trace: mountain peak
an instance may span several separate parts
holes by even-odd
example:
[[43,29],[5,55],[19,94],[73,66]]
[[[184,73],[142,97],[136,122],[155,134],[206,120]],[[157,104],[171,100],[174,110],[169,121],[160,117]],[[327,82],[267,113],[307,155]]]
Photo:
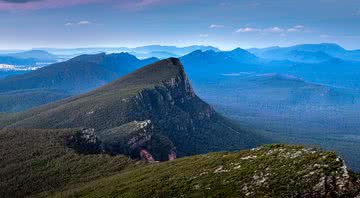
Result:
[[139,69],[136,71],[130,74],[119,79],[119,81],[124,82],[122,81],[134,80],[138,82],[143,81],[148,83],[152,82],[153,83],[159,82],[175,77],[180,76],[184,77],[185,73],[182,65],[179,59],[175,58],[168,58],[149,65]]
[[178,87],[179,90],[183,91],[190,96],[194,95],[193,91],[186,75],[183,67],[179,59],[175,58],[168,58],[149,65],[139,69],[123,77],[118,79],[107,85],[102,87],[94,91],[124,90],[124,89],[133,91],[133,93],[137,93],[142,90],[155,87],[162,86]]
[[249,52],[241,48],[236,48],[231,51],[232,52]]
[[88,54],[80,55],[69,60],[67,61],[70,62],[83,62],[98,63],[102,62],[106,56],[106,53],[100,53],[98,54]]

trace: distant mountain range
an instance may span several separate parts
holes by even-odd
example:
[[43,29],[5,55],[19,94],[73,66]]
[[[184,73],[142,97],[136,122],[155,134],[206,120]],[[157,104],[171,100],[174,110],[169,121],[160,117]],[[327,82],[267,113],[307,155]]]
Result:
[[220,50],[214,47],[210,46],[198,46],[198,45],[186,47],[166,46],[155,45],[151,45],[149,46],[145,46],[141,47],[133,48],[130,49],[130,53],[134,53],[134,55],[142,57],[152,57],[154,56],[159,58],[180,57],[197,50],[204,51],[212,50],[215,51],[220,51]]
[[[360,81],[358,77],[360,73],[360,62],[356,55],[357,51],[348,51],[334,44],[320,44],[316,45],[306,45],[287,48],[281,48],[277,47],[262,49],[252,49],[248,51],[241,49],[236,49],[232,51],[195,51],[180,58],[193,81],[198,78],[216,78],[225,73],[253,72],[254,73],[269,73],[290,74],[304,79],[305,81],[337,87],[353,89],[359,89],[360,85]],[[354,53],[350,61],[349,54]],[[206,76],[200,74],[206,70]],[[338,51],[343,51],[344,55],[335,55],[342,53]]]
[[61,57],[65,57],[69,58],[84,54],[89,54],[104,53],[102,52],[109,53],[114,53],[127,52],[132,54],[140,58],[148,58],[155,57],[160,58],[179,57],[189,53],[196,50],[200,50],[205,51],[209,50],[220,51],[216,48],[211,46],[205,46],[197,45],[185,47],[168,46],[154,45],[148,45],[150,46],[145,46],[133,48],[122,47],[112,48],[82,48],[66,49],[44,48],[39,49],[44,50],[57,55]]
[[347,50],[336,44],[322,43],[324,44],[309,44],[299,45],[288,47],[273,47],[260,49],[258,48],[248,49],[248,51],[254,54],[259,57],[267,59],[280,60],[288,60],[298,62],[318,62],[327,61],[335,58],[347,60],[352,61],[360,61],[360,50]]
[[[103,52],[102,54],[92,55],[83,55],[61,63],[56,63],[28,73],[14,76],[3,79],[0,80],[0,92],[3,103],[0,106],[0,110],[10,111],[21,110],[27,108],[43,103],[47,102],[67,96],[86,92],[87,91],[103,85],[117,78],[133,71],[143,66],[159,60],[155,58],[141,60],[127,53],[113,54],[107,55]],[[21,98],[20,94],[29,95],[29,93],[34,92],[34,97],[39,95],[39,98],[34,98],[31,100],[13,100],[13,94],[16,90],[16,95]],[[32,103],[31,101],[37,101],[36,103]],[[59,93],[55,93],[54,89]],[[42,94],[39,92],[45,92]]]
[[27,65],[34,65],[37,63],[52,63],[57,61],[58,57],[55,55],[51,54],[46,51],[40,50],[32,50],[28,51],[25,51],[13,53],[4,54],[0,54],[0,64],[18,65],[22,66]]
[[3,52],[0,56],[0,79],[13,75],[26,73],[33,70],[41,67],[51,63],[57,62],[58,58],[58,57],[45,51],[35,50],[30,50],[32,51],[27,51],[7,53]]
[[212,104],[233,107],[233,108],[240,107],[245,108],[248,104],[248,108],[256,109],[260,112],[276,112],[280,114],[290,110],[288,109],[306,108],[307,111],[330,107],[343,107],[360,103],[360,93],[351,89],[345,89],[307,82],[300,78],[288,74],[270,73],[259,74],[253,73],[234,73],[230,74],[225,74],[217,79],[206,82],[197,80],[194,81],[195,87],[199,89],[199,94]]
[[[184,48],[179,48],[168,46],[148,46],[135,49],[142,53],[153,52],[152,50],[169,50],[175,53],[182,53],[199,48],[203,50],[197,50],[183,56],[180,59],[191,79],[195,81],[201,79],[205,81],[220,78],[222,74],[227,74],[243,72],[289,74],[304,79],[305,81],[337,87],[356,89],[360,86],[360,82],[358,75],[360,72],[359,62],[340,59],[330,55],[345,49],[333,44],[320,44],[316,45],[308,45],[296,46],[289,48],[281,48],[277,47],[264,49],[255,49],[249,50],[259,55],[268,53],[279,54],[275,59],[267,59],[259,57],[248,51],[240,48],[230,51],[220,51],[211,47],[195,46]],[[91,55],[82,55],[67,61],[54,64],[26,74],[15,76],[0,80],[0,90],[5,97],[5,92],[17,91],[17,94],[24,90],[28,93],[32,88],[39,94],[39,90],[50,89],[47,93],[53,93],[53,90],[63,90],[66,96],[84,92],[103,85],[136,69],[144,65],[157,61],[157,58],[152,58],[141,60],[127,53],[113,54],[106,55],[105,53]],[[25,57],[30,54],[35,55],[41,52],[35,51],[33,53],[29,52],[24,53],[20,57]],[[7,71],[0,75],[17,74]],[[8,111],[14,111],[11,109],[22,109],[9,107]],[[169,56],[174,54],[166,52]],[[30,108],[33,105],[25,105]],[[18,107],[18,103],[13,105]],[[59,98],[50,96],[50,98]]]
[[9,56],[21,59],[32,59],[36,61],[37,62],[55,62],[58,58],[57,56],[49,53],[49,52],[41,50],[32,50],[28,51],[21,52],[9,54],[6,55]]
[[[184,56],[180,58],[190,76],[194,76],[194,78],[199,78],[203,77],[207,78],[211,78],[215,75],[219,75],[222,73],[226,73],[253,70],[257,69],[261,60],[261,59],[252,54],[245,50],[239,48],[231,51],[212,51],[214,50],[202,51],[198,50]],[[199,75],[204,72],[205,72],[206,70],[206,75]]]
[[17,90],[41,88],[51,88],[62,89],[70,92],[79,93],[86,91],[105,84],[140,67],[158,60],[159,59],[154,58],[142,60],[136,58],[136,57],[126,53],[114,54],[107,55],[103,52],[102,54],[92,55],[82,55],[64,62],[53,64],[26,74],[15,76],[0,80],[0,92]]

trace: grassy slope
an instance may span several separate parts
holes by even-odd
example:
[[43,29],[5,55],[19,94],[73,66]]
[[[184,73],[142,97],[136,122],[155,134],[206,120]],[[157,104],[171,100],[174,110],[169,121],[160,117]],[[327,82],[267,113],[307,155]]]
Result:
[[[64,137],[74,133],[76,129],[58,130],[9,130],[0,130],[0,155],[2,159],[0,163],[0,194],[4,197],[21,197],[25,196],[46,197],[143,197],[277,197],[289,197],[301,193],[314,192],[314,188],[324,176],[342,177],[343,173],[342,164],[333,152],[321,152],[304,148],[300,146],[270,145],[257,149],[231,153],[213,153],[183,158],[163,163],[146,165],[121,156],[112,157],[107,155],[80,155],[64,147]],[[358,191],[355,187],[353,193]]]
[[[68,95],[73,95],[83,93],[103,85],[116,79],[119,77],[129,73],[142,66],[152,63],[158,59],[153,58],[141,60],[127,53],[113,54],[107,55],[103,54],[89,55],[85,55],[79,56],[67,61],[53,64],[25,74],[12,76],[4,79],[0,79],[0,100],[1,100],[8,104],[0,106],[0,112],[13,111],[20,111],[23,109],[27,109],[54,101],[65,97],[64,91]],[[10,104],[10,101],[15,97],[26,97],[28,92],[32,92],[35,90],[32,101],[22,100],[16,100]]]
[[[141,90],[153,87],[161,82],[177,75],[181,72],[180,68],[172,64],[167,64],[165,60],[157,64],[159,67],[153,67],[152,65],[139,69],[136,73],[132,73],[104,86],[82,95],[73,97],[53,103],[28,111],[15,114],[13,116],[0,120],[0,128],[4,127],[10,123],[13,124],[20,121],[20,125],[23,123],[31,125],[37,125],[41,128],[54,128],[54,125],[47,125],[43,123],[44,118],[49,118],[49,116],[59,120],[61,117],[57,116],[57,114],[71,111],[75,118],[77,113],[82,113],[85,111],[91,111],[91,109],[85,109],[94,107],[98,103],[102,103],[105,105],[114,105],[114,103],[135,95]],[[123,110],[126,111],[126,103]],[[151,77],[147,75],[152,74]],[[174,68],[168,68],[172,66]]]
[[[180,159],[164,163],[151,165],[141,168],[132,170],[109,177],[91,182],[79,188],[75,188],[64,192],[52,194],[46,196],[65,197],[132,197],[244,197],[294,197],[299,194],[312,193],[323,176],[340,176],[345,172],[341,169],[342,165],[333,152],[321,152],[308,149],[298,146],[273,145],[271,146],[265,146],[260,149],[235,153],[213,153],[185,158]],[[355,195],[357,190],[353,189]],[[349,194],[344,197],[351,196]]]
[[6,92],[0,93],[0,112],[18,112],[44,104],[52,102],[61,99],[65,98],[70,96],[72,94],[65,92],[67,91],[48,89],[29,89],[27,90],[16,91]]
[[71,150],[64,147],[64,137],[73,133],[77,130],[19,130],[4,130],[0,131],[0,154],[1,158],[0,163],[0,195],[3,197],[21,197],[46,191],[57,191],[66,189],[70,187],[72,188],[79,184],[114,174],[120,172],[129,166],[133,166],[134,162],[128,158],[122,156],[112,157],[105,155],[79,155]]

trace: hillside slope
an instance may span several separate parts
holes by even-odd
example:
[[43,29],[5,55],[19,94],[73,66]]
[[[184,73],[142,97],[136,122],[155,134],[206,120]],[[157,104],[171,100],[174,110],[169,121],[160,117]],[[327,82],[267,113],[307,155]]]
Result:
[[60,101],[23,113],[19,113],[1,120],[0,126],[10,128],[75,128],[79,127],[92,128],[99,135],[108,130],[121,131],[118,127],[125,127],[130,123],[136,121],[144,123],[150,122],[153,129],[147,131],[145,141],[136,146],[137,152],[144,148],[152,153],[156,160],[168,160],[168,154],[175,152],[179,156],[184,156],[214,151],[235,150],[254,147],[260,144],[271,142],[252,131],[243,130],[225,118],[218,114],[207,104],[195,95],[179,60],[174,58],[163,60],[142,68],[107,85],[85,94]]
[[153,62],[155,59],[140,60],[130,54],[124,53],[107,55],[103,52],[102,54],[92,55],[82,55],[64,62],[53,64],[31,72],[21,75],[15,76],[0,80],[0,92],[9,91],[28,89],[43,88],[61,89],[72,92],[79,93],[86,91],[105,84],[142,66]]
[[0,196],[4,198],[9,197],[23,197],[47,191],[57,191],[72,188],[82,183],[87,182],[123,171],[127,166],[134,166],[135,162],[126,157],[122,156],[111,157],[107,155],[81,155],[65,146],[65,138],[76,133],[80,129],[42,130],[24,130],[18,129],[16,130],[4,130],[0,131]]
[[359,195],[360,183],[352,173],[348,171],[343,161],[331,152],[323,152],[298,146],[270,145],[247,151],[243,151],[236,153],[214,153],[186,158],[160,164],[156,164],[132,170],[99,180],[91,182],[82,187],[59,193],[52,194],[53,197],[120,197],[124,198],[129,197],[133,198],[142,197],[253,197],[353,197]]
[[[0,80],[0,88],[1,100],[5,102],[0,104],[0,111],[4,112],[19,111],[45,104],[52,102],[54,98],[61,99],[67,96],[83,93],[110,82],[118,78],[135,70],[140,67],[157,61],[159,59],[153,58],[142,60],[137,59],[136,57],[126,53],[114,54],[107,55],[103,53],[104,54],[90,55],[85,55],[79,56],[67,61],[50,65],[28,73],[14,76],[3,79]],[[28,102],[25,100],[13,100],[14,96],[21,98],[26,98],[31,92],[34,96],[33,100],[39,101],[36,103],[32,102]],[[39,92],[44,89],[44,93]],[[55,94],[54,90],[58,90]]]
[[126,197],[220,197],[354,197],[359,194],[360,184],[355,175],[347,169],[343,161],[331,152],[322,152],[318,150],[298,146],[272,145],[263,146],[255,149],[231,153],[214,153],[184,158],[162,163],[146,163],[139,161],[135,161],[121,155],[113,156],[102,154],[80,154],[69,146],[67,142],[73,135],[84,130],[79,129],[43,130],[8,129],[0,131],[0,168],[0,195],[5,198],[10,197]]

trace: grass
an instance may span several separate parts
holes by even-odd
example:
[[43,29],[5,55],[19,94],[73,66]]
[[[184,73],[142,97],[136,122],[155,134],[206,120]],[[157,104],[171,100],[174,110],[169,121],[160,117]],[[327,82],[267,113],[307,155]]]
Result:
[[80,155],[69,149],[65,148],[64,143],[65,137],[76,132],[76,130],[20,130],[6,130],[0,131],[0,154],[1,158],[0,163],[0,194],[4,197],[22,197],[46,191],[57,191],[66,189],[70,187],[72,188],[76,185],[123,171],[126,167],[134,165],[135,162],[126,157],[122,156],[113,157],[106,155]]
[[[314,150],[306,149],[300,146],[270,145],[259,148],[261,149],[243,151],[235,153],[213,153],[179,159],[174,161],[151,165],[142,168],[134,169],[112,176],[91,182],[81,187],[58,193],[46,194],[46,196],[63,197],[120,197],[124,198],[143,197],[295,197],[311,193],[317,197],[325,196],[316,187],[323,176],[340,176],[344,173],[341,168],[342,164],[332,152],[322,152]],[[350,196],[357,193],[358,189],[350,189],[344,197]]]
[[[22,128],[65,128],[63,127],[58,127],[53,122],[65,122],[60,114],[69,114],[64,118],[68,117],[69,120],[75,120],[75,117],[83,117],[83,114],[94,109],[94,107],[102,108],[102,106],[109,106],[110,109],[122,103],[122,107],[118,108],[122,111],[128,111],[126,102],[120,102],[123,99],[127,99],[138,94],[141,91],[147,89],[151,89],[163,82],[175,77],[184,72],[178,65],[175,65],[170,62],[176,60],[163,60],[163,61],[144,67],[111,83],[87,93],[66,99],[28,111],[15,114],[6,118],[0,120],[0,128],[10,125],[18,125]],[[104,112],[104,114],[108,114],[110,112]]]
[[[212,153],[177,159],[178,160],[154,164],[145,164],[139,161],[137,162],[123,156],[95,155],[80,155],[65,146],[65,138],[76,133],[77,129],[47,130],[37,130],[10,129],[0,131],[0,155],[2,159],[0,163],[0,194],[4,197],[116,197],[126,198],[141,197],[256,197],[292,197],[311,193],[320,196],[323,188],[317,187],[322,177],[337,178],[348,180],[355,179],[351,174],[349,178],[344,177],[343,162],[339,161],[335,153],[309,149],[299,146],[275,145],[267,145],[256,149],[237,152],[230,152]],[[355,183],[352,188],[334,195],[349,197],[357,193],[360,188]],[[332,182],[326,184],[331,189]]]
[[44,104],[52,102],[61,99],[65,98],[70,96],[70,94],[65,91],[61,90],[43,89],[30,89],[28,90],[16,91],[6,92],[0,93],[0,112],[18,112]]

